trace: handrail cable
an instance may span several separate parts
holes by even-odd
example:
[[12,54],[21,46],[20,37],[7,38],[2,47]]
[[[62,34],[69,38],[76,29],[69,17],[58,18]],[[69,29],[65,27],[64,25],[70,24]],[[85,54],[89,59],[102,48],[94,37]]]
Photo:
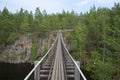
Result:
[[61,36],[62,42],[64,47],[67,52],[67,53],[70,57],[77,68],[79,72],[83,78],[84,80],[88,80],[87,79],[84,75],[79,67],[73,58],[70,54],[66,47],[62,37],[62,33]]

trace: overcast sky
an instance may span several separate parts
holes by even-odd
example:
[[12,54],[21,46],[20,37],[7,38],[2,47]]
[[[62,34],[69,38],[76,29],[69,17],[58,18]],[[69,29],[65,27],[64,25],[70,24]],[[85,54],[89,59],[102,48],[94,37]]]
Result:
[[48,14],[49,13],[57,13],[57,12],[61,13],[63,10],[64,9],[65,11],[69,11],[73,10],[77,13],[89,11],[90,7],[92,7],[94,4],[97,8],[100,7],[106,7],[110,8],[114,6],[114,3],[116,3],[120,2],[120,0],[0,0],[0,10],[4,10],[2,9],[6,6],[10,12],[16,12],[16,11],[21,9],[19,8],[28,9],[26,10],[31,11],[35,12],[36,7],[39,7],[41,11],[44,10],[46,10]]

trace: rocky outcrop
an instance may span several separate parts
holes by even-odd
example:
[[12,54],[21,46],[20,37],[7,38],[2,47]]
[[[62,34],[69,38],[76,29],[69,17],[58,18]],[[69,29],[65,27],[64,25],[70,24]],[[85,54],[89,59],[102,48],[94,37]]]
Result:
[[45,48],[49,49],[52,43],[54,42],[56,35],[52,34],[43,34],[45,35],[40,35],[39,38],[37,45],[38,53],[40,55],[44,55],[44,50]]
[[[17,41],[15,41],[15,43],[11,45],[7,45],[1,53],[0,56],[0,62],[15,63],[20,63],[31,62],[32,58],[32,56],[31,51],[33,42],[31,38],[31,35],[21,35]],[[43,56],[44,54],[43,52],[45,47],[47,47],[49,50],[49,48],[54,41],[54,40],[56,36],[57,35],[55,35],[53,33],[49,34],[39,35],[37,38],[36,46],[38,51],[38,55]]]
[[20,36],[19,40],[15,41],[15,43],[11,45],[7,45],[3,52],[0,54],[0,61],[2,62],[17,63],[21,63],[25,62],[29,60],[31,55],[31,50],[32,42],[28,35],[23,35],[21,36]]

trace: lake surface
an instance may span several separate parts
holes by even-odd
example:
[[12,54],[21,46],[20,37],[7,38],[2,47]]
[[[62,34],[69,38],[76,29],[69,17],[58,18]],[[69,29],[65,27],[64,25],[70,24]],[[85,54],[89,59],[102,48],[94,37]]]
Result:
[[0,80],[23,80],[26,76],[31,70],[33,67],[34,66],[29,63],[21,63],[17,64],[5,63],[0,63]]

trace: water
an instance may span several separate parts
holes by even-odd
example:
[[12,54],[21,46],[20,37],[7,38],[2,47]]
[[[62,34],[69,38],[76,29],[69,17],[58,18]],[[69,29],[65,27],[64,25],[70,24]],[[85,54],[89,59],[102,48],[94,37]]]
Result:
[[23,80],[26,76],[31,70],[33,67],[34,66],[29,63],[21,63],[17,64],[5,63],[0,63],[0,80]]

